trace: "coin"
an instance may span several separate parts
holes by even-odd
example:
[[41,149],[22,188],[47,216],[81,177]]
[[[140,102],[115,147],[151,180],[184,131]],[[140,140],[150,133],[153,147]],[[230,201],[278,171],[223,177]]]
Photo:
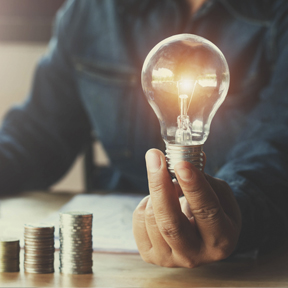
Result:
[[83,211],[71,211],[67,212],[64,212],[60,213],[61,218],[62,217],[66,217],[71,216],[73,218],[74,218],[78,217],[82,219],[88,217],[92,217],[93,214],[91,212]]
[[24,225],[24,227],[25,229],[41,231],[41,233],[44,233],[48,231],[51,232],[52,232],[52,229],[54,233],[55,228],[53,224],[47,223],[28,223]]
[[32,268],[24,267],[25,272],[30,273],[46,274],[50,273],[54,273],[54,268],[50,267],[52,268],[42,268],[38,269],[36,268]]
[[40,223],[28,223],[30,224],[25,224],[24,228],[24,266],[25,272],[30,273],[54,273],[54,250],[55,252],[54,243],[54,226],[50,224]]
[[59,261],[60,259],[60,266],[59,268],[61,273],[70,274],[85,274],[92,273],[92,265],[93,267],[92,254],[93,251],[92,246],[92,213],[80,211],[73,211],[69,212],[64,212],[60,214],[59,236],[60,248]]
[[18,272],[19,270],[19,254],[20,248],[19,243],[19,239],[15,238],[7,237],[1,237],[0,240],[0,272]]

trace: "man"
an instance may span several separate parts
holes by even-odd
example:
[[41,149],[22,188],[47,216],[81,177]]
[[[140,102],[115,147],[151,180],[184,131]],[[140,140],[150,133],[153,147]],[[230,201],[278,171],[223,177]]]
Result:
[[231,254],[256,248],[264,250],[287,232],[287,195],[288,180],[287,153],[288,133],[286,127],[287,119],[287,98],[288,20],[287,16],[288,6],[285,1],[247,1],[225,0],[206,1],[166,0],[113,0],[84,1],[76,0],[67,2],[59,14],[54,36],[50,43],[49,52],[38,65],[30,97],[23,105],[10,111],[6,117],[0,136],[0,187],[2,194],[15,191],[47,188],[63,175],[94,132],[103,144],[112,164],[110,170],[97,179],[97,183],[108,189],[117,189],[127,183],[135,190],[146,190],[147,184],[144,157],[145,152],[152,147],[161,148],[163,143],[160,137],[158,121],[143,95],[139,79],[142,64],[147,54],[153,46],[168,36],[181,33],[193,33],[207,38],[218,46],[227,59],[231,75],[231,84],[228,96],[216,115],[212,124],[210,136],[204,147],[207,157],[205,175],[187,162],[178,163],[175,170],[179,184],[171,179],[167,171],[163,153],[158,150],[151,150],[146,154],[150,194],[139,205],[135,211],[133,224],[135,238],[141,255],[145,261],[168,267],[192,267],[225,258]]

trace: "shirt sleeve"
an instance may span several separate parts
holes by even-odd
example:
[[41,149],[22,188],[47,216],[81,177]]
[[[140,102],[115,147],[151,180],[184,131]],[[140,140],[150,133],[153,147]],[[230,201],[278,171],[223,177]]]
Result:
[[278,14],[277,19],[271,28],[271,36],[275,42],[274,48],[276,52],[275,62],[270,80],[259,96],[259,103],[248,116],[248,125],[236,145],[229,154],[226,163],[215,176],[223,179],[230,185],[236,197],[242,213],[242,229],[236,252],[242,252],[254,249],[266,250],[273,246],[279,240],[288,234],[288,113],[288,19],[288,9],[282,7],[282,12]]
[[50,42],[48,52],[41,60],[37,66],[30,95],[26,101],[21,106],[12,108],[7,114],[0,131],[0,195],[24,190],[45,189],[58,180],[66,172],[89,138],[90,132],[90,124],[79,97],[68,50],[65,46],[70,30],[69,24],[75,13],[74,1],[68,1],[58,13],[53,37]]

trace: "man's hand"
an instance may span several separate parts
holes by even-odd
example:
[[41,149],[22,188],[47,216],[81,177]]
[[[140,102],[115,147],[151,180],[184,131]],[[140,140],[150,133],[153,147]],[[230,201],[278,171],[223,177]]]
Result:
[[[226,258],[232,253],[236,246],[241,228],[241,216],[239,208],[232,192],[227,183],[223,181],[204,174],[188,162],[180,162],[174,167],[178,182],[172,181],[168,171],[163,153],[155,149],[147,151],[146,157],[150,194],[142,200],[134,212],[133,217],[133,232],[140,253],[144,261],[166,267],[186,267],[190,268]],[[183,191],[184,197],[179,198]]]

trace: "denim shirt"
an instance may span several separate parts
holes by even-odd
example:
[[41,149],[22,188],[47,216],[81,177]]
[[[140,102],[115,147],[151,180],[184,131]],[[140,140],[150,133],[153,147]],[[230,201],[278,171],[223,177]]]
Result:
[[136,189],[148,191],[144,155],[148,149],[154,147],[164,150],[158,121],[142,92],[140,80],[141,67],[146,56],[152,47],[166,37],[185,32],[199,35],[208,39],[218,46],[225,56],[229,65],[231,80],[228,96],[212,121],[210,136],[204,146],[207,157],[206,173],[225,180],[231,187],[241,208],[243,225],[238,245],[237,252],[256,248],[265,249],[288,232],[288,153],[288,16],[288,5],[286,1],[266,1],[252,0],[248,1],[224,0],[207,1],[198,12],[191,17],[189,13],[190,9],[185,0],[72,0],[66,2],[58,13],[54,34],[47,53],[38,63],[29,97],[21,106],[12,108],[7,114],[0,135],[0,190],[2,195],[22,190],[44,189],[61,178],[90,139],[91,133],[101,141],[111,161],[109,172],[97,179],[105,189],[117,189],[123,179]]

